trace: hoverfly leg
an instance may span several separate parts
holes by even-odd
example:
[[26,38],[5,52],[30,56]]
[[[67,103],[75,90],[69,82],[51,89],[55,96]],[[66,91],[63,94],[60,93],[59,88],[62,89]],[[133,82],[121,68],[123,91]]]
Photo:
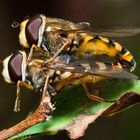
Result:
[[[96,95],[91,95],[84,81],[82,81],[82,80],[79,76],[79,79],[83,88],[84,88],[86,94],[89,99],[99,102],[104,102],[106,101],[102,98]],[[97,90],[95,91],[96,93],[94,94],[98,94],[97,91]]]
[[107,100],[103,98],[98,96],[99,92],[99,90],[94,89],[93,92],[95,95],[91,94],[90,93],[85,83],[79,78],[80,81],[82,86],[83,86],[84,89],[88,98],[90,98],[92,100],[99,102],[104,102],[111,103],[118,102],[115,100]]
[[95,95],[87,94],[87,95],[89,98],[98,102],[107,102],[102,98],[100,97]]
[[42,98],[43,98],[47,96],[48,96],[48,91],[47,93],[48,88],[49,76],[50,75],[46,75],[45,85],[44,85],[43,89]]
[[60,91],[63,87],[69,83],[69,81],[70,81],[74,80],[77,75],[78,74],[73,74],[68,77],[64,79],[57,83],[55,87],[56,91]]
[[33,44],[31,48],[30,49],[29,56],[28,54],[27,62],[29,62],[32,58],[33,53],[34,49],[35,49],[39,48],[37,46]]
[[34,50],[35,48],[37,51],[40,50],[38,51],[43,50],[41,48],[33,44],[32,47],[31,47],[28,55],[27,62],[30,62],[32,58]]
[[20,87],[21,85],[27,87],[27,88],[32,90],[34,88],[32,86],[27,83],[23,81],[18,81],[17,84],[16,99],[15,101],[14,112],[16,112],[20,111]]
[[[100,102],[113,103],[118,101],[115,100],[107,100],[103,98],[96,95],[90,94],[88,93],[87,95],[90,99]],[[96,91],[97,93],[97,90],[94,90],[93,93],[95,94]],[[100,91],[98,91],[98,92],[99,92]]]
[[31,90],[33,90],[33,86],[27,83],[28,82],[20,81],[20,83],[21,85],[26,87],[27,88]]
[[14,112],[16,112],[20,111],[20,85],[21,81],[19,81],[18,80],[17,85],[16,98],[14,108]]
[[45,84],[43,90],[41,104],[44,105],[45,104],[47,108],[48,109],[44,111],[47,113],[49,113],[53,111],[54,109],[54,107],[51,103],[51,97],[48,91],[48,85],[49,79],[49,75],[47,75],[46,78]]
[[55,56],[52,56],[48,61],[47,59],[47,63],[49,63],[53,61],[61,52],[71,44],[71,40],[67,40],[64,44],[54,55]]
[[49,94],[52,96],[55,96],[57,93],[55,89],[52,85],[49,84],[48,87]]

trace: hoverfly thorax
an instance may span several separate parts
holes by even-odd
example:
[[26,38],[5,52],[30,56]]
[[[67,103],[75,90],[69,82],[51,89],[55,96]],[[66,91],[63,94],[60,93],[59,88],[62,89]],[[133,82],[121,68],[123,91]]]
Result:
[[50,54],[52,56],[61,48],[67,39],[67,38],[62,37],[59,32],[55,32],[51,31],[52,32],[45,32],[43,36],[42,42],[42,46],[43,50],[44,50]]
[[33,87],[35,89],[40,89],[42,86],[43,88],[43,86],[45,82],[45,77],[46,79],[45,74],[43,71],[40,67],[40,62],[34,61],[31,62],[27,65],[26,74],[27,72],[26,81],[30,82],[30,83]]

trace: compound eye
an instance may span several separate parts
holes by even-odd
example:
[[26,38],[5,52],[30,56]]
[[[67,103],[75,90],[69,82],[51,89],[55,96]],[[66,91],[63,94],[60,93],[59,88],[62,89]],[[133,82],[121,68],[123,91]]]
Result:
[[9,60],[8,67],[9,75],[12,81],[16,83],[18,80],[22,80],[22,69],[23,57],[21,53],[20,52],[16,52],[18,53],[13,54]]
[[28,21],[28,22],[26,26],[25,32],[27,40],[30,45],[34,44],[37,45],[39,36],[39,30],[42,23],[42,20],[40,16],[36,16],[32,18]]

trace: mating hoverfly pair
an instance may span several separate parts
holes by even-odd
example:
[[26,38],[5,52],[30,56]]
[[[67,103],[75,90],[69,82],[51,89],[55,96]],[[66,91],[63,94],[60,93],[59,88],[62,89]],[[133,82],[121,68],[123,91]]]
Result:
[[[126,79],[137,79],[137,76],[131,73],[136,67],[136,63],[131,53],[127,49],[123,47],[118,43],[114,41],[101,36],[100,35],[114,36],[118,37],[136,35],[139,31],[136,27],[122,28],[118,26],[111,30],[110,28],[101,30],[97,30],[97,32],[91,29],[90,24],[86,22],[74,23],[65,20],[54,18],[49,18],[43,15],[38,15],[34,17],[26,20],[20,23],[20,30],[19,39],[20,43],[24,48],[28,48],[30,49],[29,53],[22,51],[18,51],[7,57],[3,62],[4,67],[2,74],[6,82],[12,84],[17,84],[17,95],[15,111],[19,110],[18,102],[19,102],[20,85],[23,85],[30,89],[38,89],[42,92],[48,96],[58,93],[62,88],[68,85],[73,84],[81,84],[85,90],[89,98],[99,101],[103,101],[103,99],[97,96],[90,95],[88,89],[86,85],[90,83],[94,84],[97,79],[111,78]],[[50,109],[54,109],[53,108],[50,103]]]

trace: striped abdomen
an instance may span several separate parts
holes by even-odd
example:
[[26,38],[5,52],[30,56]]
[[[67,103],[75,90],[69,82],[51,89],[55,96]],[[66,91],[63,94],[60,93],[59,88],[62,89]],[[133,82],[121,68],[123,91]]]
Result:
[[133,71],[135,68],[136,63],[134,59],[133,60],[133,55],[125,48],[123,47],[118,43],[103,37],[99,36],[94,36],[86,35],[79,41],[80,43],[78,47],[77,46],[77,51],[75,51],[76,55],[84,55],[88,53],[93,54],[95,56],[102,56],[104,55],[113,58],[117,59],[116,60],[112,65],[115,65],[126,69],[130,71]]

